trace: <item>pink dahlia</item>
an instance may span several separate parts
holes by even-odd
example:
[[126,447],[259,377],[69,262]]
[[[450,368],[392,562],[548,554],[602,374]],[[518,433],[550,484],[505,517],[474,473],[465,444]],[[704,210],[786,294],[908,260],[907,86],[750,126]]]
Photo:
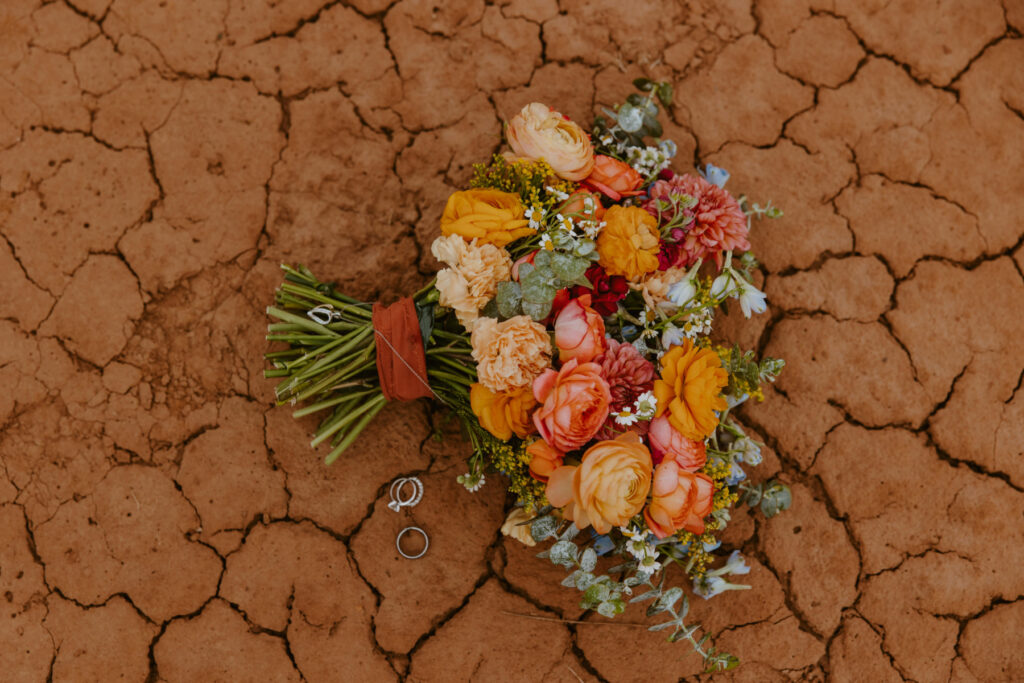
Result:
[[[608,347],[604,354],[595,361],[602,366],[603,374],[610,388],[611,396],[610,413],[616,413],[627,407],[633,408],[634,403],[642,393],[652,390],[655,373],[654,365],[644,358],[631,344],[619,342],[611,338],[607,338]],[[602,427],[594,437],[600,440],[611,440],[628,430],[645,434],[649,425],[647,421],[640,420],[629,426],[616,424],[614,415],[610,414]]]
[[693,220],[686,229],[686,233],[678,243],[682,251],[679,255],[679,260],[686,259],[680,265],[690,265],[698,260],[712,255],[721,266],[721,252],[732,250],[749,250],[747,220],[737,200],[725,190],[698,176],[684,174],[676,175],[669,180],[659,180],[653,183],[649,190],[650,198],[644,206],[653,215],[657,216],[656,200],[667,200],[672,195],[687,195],[697,200],[697,204],[692,208]]

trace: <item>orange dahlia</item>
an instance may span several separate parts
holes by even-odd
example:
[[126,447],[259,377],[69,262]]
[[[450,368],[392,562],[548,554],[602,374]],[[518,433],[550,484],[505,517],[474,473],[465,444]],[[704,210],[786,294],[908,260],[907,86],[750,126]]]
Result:
[[661,377],[654,382],[653,389],[657,402],[656,418],[667,412],[669,421],[683,436],[695,440],[702,440],[711,434],[719,423],[714,411],[725,410],[727,403],[720,393],[728,382],[728,373],[721,365],[720,357],[712,350],[695,347],[689,339],[684,345],[674,347],[661,358]]

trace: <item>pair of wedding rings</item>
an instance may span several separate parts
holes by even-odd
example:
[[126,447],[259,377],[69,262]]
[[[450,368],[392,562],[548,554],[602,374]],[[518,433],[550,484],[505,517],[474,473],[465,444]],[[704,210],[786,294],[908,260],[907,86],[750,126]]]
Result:
[[[389,489],[390,500],[386,507],[398,513],[402,507],[412,507],[418,504],[423,497],[423,485],[420,479],[415,477],[401,477],[393,481]],[[429,538],[424,530],[416,526],[411,526],[403,529],[396,538],[396,549],[405,559],[417,559],[425,555],[429,546]],[[423,537],[424,547],[416,554],[410,554],[404,551],[401,545],[403,537],[410,532],[418,533]]]

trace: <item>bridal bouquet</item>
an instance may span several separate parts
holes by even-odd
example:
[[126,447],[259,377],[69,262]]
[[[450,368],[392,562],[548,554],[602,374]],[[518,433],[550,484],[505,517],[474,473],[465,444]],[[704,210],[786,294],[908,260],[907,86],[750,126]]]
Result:
[[[610,618],[624,611],[627,602],[650,601],[649,615],[665,614],[667,620],[650,628],[691,644],[712,671],[734,667],[737,658],[714,649],[709,636],[685,621],[688,601],[682,587],[666,585],[666,567],[677,564],[702,598],[745,587],[726,578],[750,571],[737,551],[713,569],[719,538],[737,502],[757,506],[769,517],[790,506],[789,490],[779,482],[748,483],[744,468],[761,462],[760,448],[731,412],[778,375],[784,364],[710,339],[715,313],[733,300],[747,317],[765,310],[765,295],[754,286],[751,272],[758,266],[747,241],[752,219],[782,215],[776,208],[754,204],[723,189],[730,174],[709,164],[697,174],[669,170],[677,145],[662,138],[657,104],[671,101],[670,85],[639,79],[638,93],[597,121],[592,134],[543,104],[527,104],[505,127],[509,151],[477,166],[469,187],[449,197],[431,251],[442,267],[434,283],[389,307],[353,300],[304,269],[288,267],[271,314],[268,338],[288,345],[267,355],[274,366],[265,375],[283,378],[276,391],[280,403],[310,402],[294,414],[325,413],[311,445],[329,442],[328,463],[335,460],[388,401],[433,397],[459,417],[474,448],[461,482],[472,492],[484,484],[486,472],[498,472],[517,502],[502,531],[530,545],[553,541],[541,555],[570,571],[563,584],[582,592],[581,606]],[[616,565],[598,573],[600,557],[614,556]]]

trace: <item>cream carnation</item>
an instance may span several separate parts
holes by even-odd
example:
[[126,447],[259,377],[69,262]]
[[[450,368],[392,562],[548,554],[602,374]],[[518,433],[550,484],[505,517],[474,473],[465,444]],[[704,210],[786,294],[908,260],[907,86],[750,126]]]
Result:
[[516,316],[500,323],[492,318],[479,318],[471,334],[472,356],[477,362],[477,373],[479,382],[493,391],[500,392],[527,386],[546,369],[550,367],[552,350],[550,338],[545,328],[526,316]]
[[506,134],[510,146],[515,154],[525,159],[546,161],[560,178],[572,181],[581,181],[589,175],[594,166],[594,154],[593,147],[586,133],[575,123],[568,120],[559,113],[540,103],[530,103],[509,121]]
[[456,233],[448,236],[438,238],[432,243],[431,251],[435,258],[449,266],[438,273],[436,283],[439,294],[439,303],[454,310],[459,321],[468,331],[472,331],[479,316],[479,311],[496,294],[498,282],[510,280],[512,262],[506,251],[491,244],[478,244],[476,239],[468,243]]

